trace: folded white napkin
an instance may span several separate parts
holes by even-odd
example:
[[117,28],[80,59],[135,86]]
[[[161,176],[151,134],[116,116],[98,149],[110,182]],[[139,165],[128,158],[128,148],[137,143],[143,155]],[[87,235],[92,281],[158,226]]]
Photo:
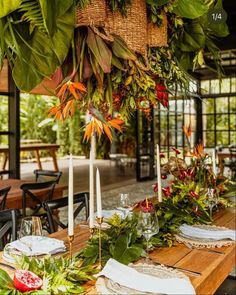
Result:
[[109,259],[104,268],[97,276],[104,276],[123,286],[143,292],[161,293],[168,294],[186,294],[190,295],[196,294],[194,289],[190,281],[188,280],[177,278],[159,278],[149,275],[141,273],[132,268],[122,264],[113,259]]
[[181,233],[188,236],[193,237],[199,238],[203,238],[208,239],[206,238],[217,240],[227,239],[236,240],[236,232],[235,230],[225,229],[218,229],[214,227],[208,229],[202,228],[196,226],[192,226],[185,224],[184,224],[179,227]]
[[63,241],[52,238],[45,237],[41,236],[26,236],[18,240],[14,241],[9,244],[8,247],[15,249],[22,253],[26,255],[34,255],[53,254],[64,251],[67,249],[66,248]]

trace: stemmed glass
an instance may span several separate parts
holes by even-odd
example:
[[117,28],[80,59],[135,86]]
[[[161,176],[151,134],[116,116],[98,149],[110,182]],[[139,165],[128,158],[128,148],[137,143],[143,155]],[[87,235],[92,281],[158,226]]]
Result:
[[207,195],[207,204],[209,208],[210,217],[212,220],[212,213],[214,206],[216,206],[218,202],[218,200],[217,196],[214,195],[214,189],[210,188],[208,188]]
[[22,218],[20,229],[19,236],[21,243],[27,246],[32,253],[32,243],[30,242],[30,238],[26,239],[24,239],[24,237],[29,236],[42,236],[43,234],[42,229],[42,225],[40,217],[34,216],[30,216],[32,217],[28,217]]
[[19,237],[20,235],[20,239],[21,238],[25,236],[31,236],[33,235],[38,236],[42,236],[42,225],[40,217],[34,216],[30,216],[32,217],[28,217],[22,218],[20,230]]
[[138,223],[137,227],[139,232],[143,235],[146,240],[146,252],[147,254],[146,259],[146,263],[149,263],[149,242],[152,236],[156,235],[159,231],[159,226],[158,219],[155,212],[153,211],[151,212],[140,212],[139,216]]
[[118,206],[117,209],[121,211],[123,214],[125,219],[127,217],[129,213],[132,206],[131,207],[131,202],[129,196],[129,194],[127,193],[121,193],[119,196]]

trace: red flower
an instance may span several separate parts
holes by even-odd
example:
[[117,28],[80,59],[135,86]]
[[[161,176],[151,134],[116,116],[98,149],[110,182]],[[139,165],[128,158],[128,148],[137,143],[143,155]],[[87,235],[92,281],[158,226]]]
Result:
[[156,84],[156,96],[158,100],[164,107],[168,107],[168,95],[166,86],[165,86],[163,81],[159,82],[161,83]]
[[152,212],[154,208],[152,202],[146,198],[146,199],[140,202],[139,204],[141,211],[148,213]]
[[192,178],[194,177],[194,168],[190,167],[191,168],[188,168],[186,172],[188,173],[186,174]]
[[194,191],[190,191],[190,195],[196,199],[200,198],[199,197],[199,195]]
[[153,185],[153,190],[156,194],[158,191],[158,184],[157,183]]
[[187,174],[186,170],[181,170],[179,176],[178,175],[179,180],[184,180],[186,178]]
[[172,148],[174,152],[175,150],[176,155],[181,154],[181,153],[178,149],[174,148]]
[[171,195],[170,187],[169,186],[167,187],[162,188],[162,190],[163,194],[167,197],[170,197]]
[[161,179],[164,179],[162,180],[167,179],[167,175],[166,174],[163,174],[161,175]]

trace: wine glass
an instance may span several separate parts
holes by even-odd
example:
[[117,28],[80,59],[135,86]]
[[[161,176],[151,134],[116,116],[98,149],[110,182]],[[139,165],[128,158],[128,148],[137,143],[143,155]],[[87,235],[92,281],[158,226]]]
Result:
[[[22,218],[20,229],[19,236],[21,243],[28,247],[31,253],[32,251],[32,241],[31,243],[32,237],[29,236],[42,236],[43,234],[42,229],[42,225],[40,217],[36,216],[30,216],[32,217],[28,217]],[[24,237],[28,237],[29,238],[24,238]]]
[[28,217],[22,218],[20,229],[20,233],[19,234],[20,238],[21,238],[25,236],[31,236],[33,235],[38,236],[42,236],[42,225],[40,217],[34,216],[30,216],[32,217]]
[[137,227],[139,232],[143,235],[146,240],[146,252],[147,254],[146,259],[146,263],[149,263],[149,240],[150,240],[152,236],[156,235],[159,231],[159,226],[158,219],[155,212],[151,211],[153,212],[140,212],[139,216],[138,223]]
[[129,196],[129,194],[127,193],[121,193],[119,196],[118,206],[117,209],[121,211],[122,211],[122,212],[124,216],[125,219],[128,215],[130,211],[131,207],[131,202]]
[[209,208],[210,217],[212,220],[212,213],[214,206],[216,206],[218,202],[218,200],[217,196],[214,195],[214,189],[210,188],[208,188],[207,195],[207,204]]

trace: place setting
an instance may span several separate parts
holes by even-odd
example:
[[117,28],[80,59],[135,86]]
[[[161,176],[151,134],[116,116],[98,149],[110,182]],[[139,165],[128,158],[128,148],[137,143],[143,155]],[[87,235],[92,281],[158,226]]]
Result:
[[36,216],[31,216],[33,217],[28,217],[22,218],[19,233],[19,239],[7,244],[4,248],[2,258],[7,262],[14,264],[18,258],[22,256],[35,257],[42,257],[46,255],[52,255],[60,253],[66,252],[67,250],[63,241],[53,238],[48,237],[43,235],[42,223],[40,218]]

